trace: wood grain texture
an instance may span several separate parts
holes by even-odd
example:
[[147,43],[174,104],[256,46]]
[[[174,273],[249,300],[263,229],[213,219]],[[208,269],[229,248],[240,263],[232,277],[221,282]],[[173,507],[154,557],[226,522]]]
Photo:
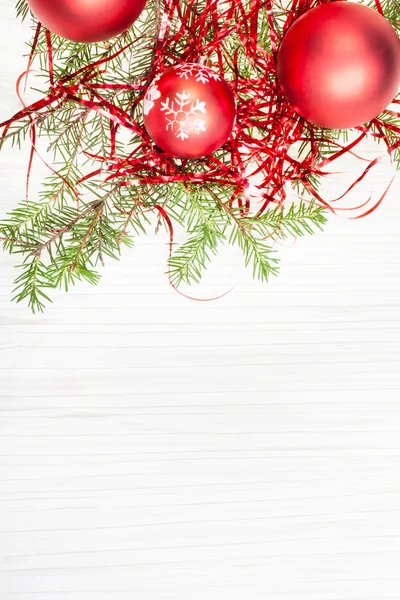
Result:
[[[400,599],[400,307],[399,183],[397,179],[380,210],[361,222],[332,218],[323,235],[298,241],[293,248],[281,248],[282,275],[267,286],[252,281],[236,251],[224,250],[195,294],[203,297],[237,287],[219,302],[201,303],[187,300],[170,289],[164,275],[168,241],[165,232],[140,238],[121,263],[109,263],[97,290],[82,285],[67,295],[60,294],[45,315],[32,316],[26,307],[9,303],[16,260],[0,254],[0,596],[2,600],[363,600]],[[2,119],[19,108],[13,89],[16,77],[25,68],[24,42],[30,32],[14,18],[14,2],[7,0],[1,4],[1,55],[0,110]],[[7,149],[1,155],[1,217],[23,197],[27,152]],[[382,163],[357,193],[361,201],[370,191],[378,197],[392,175],[388,166]],[[344,174],[329,181],[327,191],[334,197],[342,190],[343,178],[354,175],[352,161],[343,162]],[[36,162],[32,193],[39,188],[43,170]],[[377,148],[371,143],[363,154],[375,157]]]

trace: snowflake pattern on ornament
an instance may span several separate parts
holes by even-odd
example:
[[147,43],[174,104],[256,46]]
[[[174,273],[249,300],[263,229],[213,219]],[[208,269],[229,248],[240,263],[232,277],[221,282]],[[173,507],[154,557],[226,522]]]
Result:
[[198,64],[190,63],[179,65],[176,69],[177,73],[180,78],[184,78],[187,80],[192,77],[198,82],[205,84],[210,82],[212,80],[219,80],[220,78],[218,74],[211,69],[207,67]]
[[168,96],[165,102],[161,102],[162,110],[165,114],[167,122],[166,130],[171,130],[175,132],[175,136],[183,141],[189,138],[189,135],[193,133],[198,135],[202,132],[206,131],[204,119],[198,118],[196,119],[192,117],[200,117],[199,113],[206,114],[206,102],[196,99],[196,102],[191,101],[191,95],[184,90],[181,93],[177,92],[173,101]]
[[148,115],[150,111],[154,106],[154,100],[155,100],[161,97],[161,93],[157,85],[157,83],[161,76],[161,74],[156,76],[148,89],[144,98],[143,107],[143,111],[146,116]]

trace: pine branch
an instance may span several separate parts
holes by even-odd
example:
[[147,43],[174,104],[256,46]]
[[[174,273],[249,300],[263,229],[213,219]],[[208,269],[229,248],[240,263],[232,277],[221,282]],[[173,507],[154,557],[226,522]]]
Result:
[[6,238],[11,240],[15,243],[18,238],[26,243],[31,243],[35,244],[39,243],[40,238],[42,231],[46,228],[47,219],[51,210],[51,201],[42,203],[34,202],[21,204],[10,213],[9,218],[0,223],[0,234]]
[[[27,298],[30,306],[34,311],[43,309],[45,302],[49,297],[43,290],[60,287],[67,290],[69,286],[77,281],[85,280],[93,284],[98,283],[100,277],[94,267],[97,261],[104,265],[104,256],[119,258],[121,243],[127,244],[129,239],[126,232],[122,233],[118,216],[105,214],[107,200],[97,200],[80,210],[69,207],[58,208],[50,203],[20,207],[14,210],[7,225],[3,224],[0,230],[3,247],[12,254],[22,253],[26,256],[22,266],[22,273],[17,279],[14,299],[19,302]],[[40,236],[34,237],[38,231]],[[16,237],[18,231],[20,238]]]
[[14,290],[15,296],[12,298],[18,303],[28,298],[29,306],[33,312],[43,312],[46,302],[51,302],[51,298],[43,291],[54,287],[54,284],[51,278],[51,274],[45,264],[40,261],[39,257],[35,257],[32,262],[26,261],[22,266],[22,272],[15,282],[16,286]]
[[308,204],[302,202],[298,205],[292,204],[286,213],[282,207],[268,210],[260,217],[242,217],[231,235],[231,243],[238,243],[244,253],[246,266],[251,262],[253,266],[253,276],[261,280],[267,281],[271,275],[277,275],[279,259],[272,255],[276,252],[269,246],[267,240],[284,239],[291,237],[295,238],[314,233],[322,228],[327,221],[323,207],[318,207],[312,202]]
[[229,241],[231,245],[237,244],[243,252],[246,267],[251,263],[253,267],[253,277],[267,282],[272,275],[278,275],[278,270],[279,259],[274,256],[275,252],[266,244],[264,240],[254,236],[251,231],[251,227],[244,219],[244,223],[236,223],[231,234]]
[[104,203],[99,203],[94,210],[94,216],[81,242],[69,267],[71,271],[77,268],[78,264],[83,256],[84,250],[97,224],[101,218],[103,214],[104,210]]
[[[398,33],[400,32],[400,5],[399,0],[381,0],[380,4],[381,4],[385,18],[387,19]],[[376,10],[376,4],[375,0],[369,0],[367,3],[368,6]]]
[[255,219],[249,218],[248,221],[252,226],[253,231],[255,230],[261,235],[266,238],[276,237],[284,240],[290,237],[302,237],[308,234],[311,235],[323,228],[327,221],[326,210],[320,206],[316,206],[314,200],[309,203],[302,201],[297,205],[293,203],[285,214],[283,207],[278,206],[274,209],[267,210],[261,217]]
[[[275,253],[263,240],[254,236],[252,230],[252,222],[248,218],[240,216],[240,212],[230,207],[227,203],[220,202],[220,206],[230,218],[231,221],[232,231],[228,242],[232,245],[238,244],[242,251],[245,259],[245,266],[247,267],[251,261],[253,268],[253,277],[256,277],[262,281],[268,281],[271,275],[277,275],[279,259],[271,255]],[[209,190],[212,196],[219,200],[211,190]]]
[[[77,211],[71,211],[71,209],[64,209],[63,213],[66,214],[66,212],[71,219],[71,214],[77,213],[77,215],[67,222],[67,224],[56,230],[53,235],[43,243],[37,245],[35,249],[35,254],[40,257],[43,251],[48,250],[52,244],[56,242],[75,226],[80,220],[85,218],[89,214],[94,212],[98,216],[104,209],[104,202],[96,201],[89,205],[84,211],[80,213]],[[86,239],[90,234],[90,227],[82,243],[82,248],[84,247]],[[54,215],[53,217],[53,225],[54,223]]]
[[23,20],[25,19],[29,12],[29,7],[26,0],[18,0],[16,6],[16,10],[18,18],[19,17]]
[[[230,223],[229,216],[218,201],[211,197],[206,187],[197,188],[179,183],[175,187],[175,196],[170,195],[164,205],[169,214],[174,215],[175,219],[185,227],[190,236],[188,240],[179,247],[169,261],[169,275],[172,282],[175,286],[179,286],[182,282],[189,284],[193,282],[199,282],[205,269],[217,253],[219,245],[224,243],[227,238],[226,234]],[[218,197],[228,196],[227,188],[222,188]]]
[[195,228],[195,233],[185,243],[181,245],[177,251],[169,260],[169,273],[171,281],[175,286],[179,286],[182,282],[190,284],[194,282],[198,283],[202,276],[202,272],[212,260],[212,255],[216,255],[219,244],[224,242],[225,238],[224,233],[219,230],[211,222],[200,225]]
[[12,147],[17,146],[20,150],[23,143],[26,139],[28,135],[31,124],[28,120],[22,120],[21,122],[15,123],[11,126],[7,134],[0,139],[0,151],[6,142],[10,140]]
[[17,238],[3,237],[0,236],[0,240],[3,244],[3,249],[13,253],[14,246],[21,247],[23,251],[29,248],[29,249],[36,248],[36,244],[32,242],[29,242],[25,240],[21,240]]

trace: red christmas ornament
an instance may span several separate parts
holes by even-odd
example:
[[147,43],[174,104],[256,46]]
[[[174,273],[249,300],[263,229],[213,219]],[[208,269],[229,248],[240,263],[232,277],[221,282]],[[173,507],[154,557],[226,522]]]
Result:
[[143,105],[144,124],[148,133],[154,142],[169,155],[181,158],[198,158],[212,153],[224,144],[230,135],[234,124],[236,111],[233,93],[227,83],[210,68],[194,63],[185,63],[167,69],[153,80],[146,93]]
[[288,101],[299,114],[307,120],[322,127],[336,129],[353,127],[366,123],[380,114],[396,96],[400,83],[400,41],[390,23],[376,11],[363,5],[345,1],[335,1],[315,7],[296,20],[285,35],[278,54],[278,77],[282,90]]
[[144,8],[146,0],[28,0],[29,5],[36,18],[51,32],[68,39],[79,42],[93,42],[104,41],[122,33],[131,26]]

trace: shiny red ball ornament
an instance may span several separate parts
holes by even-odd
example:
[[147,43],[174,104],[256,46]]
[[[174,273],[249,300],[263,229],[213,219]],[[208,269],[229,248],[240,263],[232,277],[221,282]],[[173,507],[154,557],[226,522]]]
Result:
[[147,0],[28,0],[29,5],[36,18],[50,31],[62,37],[78,42],[93,42],[104,41],[122,33],[130,27],[140,14]]
[[233,93],[227,83],[212,69],[196,63],[184,63],[169,68],[153,80],[146,93],[143,104],[143,114],[146,130],[156,145],[171,156],[181,158],[199,158],[210,154],[222,146],[230,136],[234,124],[236,111]]
[[277,71],[279,84],[288,101],[303,118],[321,127],[335,129],[350,128],[366,123],[379,115],[396,96],[400,83],[400,41],[390,23],[376,11],[363,5],[345,1],[333,1],[312,9],[297,19],[284,36],[278,55]]

